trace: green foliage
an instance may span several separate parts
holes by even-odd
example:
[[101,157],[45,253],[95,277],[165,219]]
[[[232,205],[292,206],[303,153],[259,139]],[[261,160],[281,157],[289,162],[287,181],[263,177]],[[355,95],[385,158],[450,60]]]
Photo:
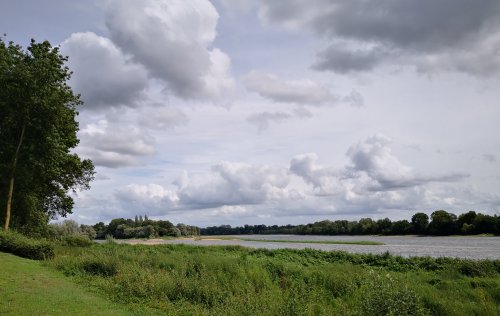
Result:
[[37,260],[41,260],[50,259],[54,257],[54,246],[51,242],[42,240],[38,240],[32,239],[15,232],[9,231],[0,231],[0,251],[5,252],[11,253],[21,257]]
[[169,221],[161,220],[156,221],[148,219],[147,215],[144,216],[144,220],[141,214],[140,216],[135,216],[135,220],[122,218],[112,219],[108,226],[103,223],[98,223],[92,227],[95,229],[98,238],[103,238],[108,234],[112,235],[115,238],[123,239],[132,238],[151,238],[169,236],[175,237],[186,236],[198,236],[200,233],[200,229],[195,226],[186,225],[181,223],[175,226]]
[[82,269],[86,272],[92,275],[107,277],[113,276],[117,274],[118,270],[117,269],[117,265],[116,261],[111,260],[103,261],[97,260],[96,259],[92,260],[86,261],[82,263]]
[[450,235],[456,232],[456,226],[455,222],[457,218],[455,214],[449,213],[443,210],[437,210],[431,214],[431,222],[429,223],[428,230],[430,234],[435,235]]
[[459,272],[464,275],[470,277],[483,277],[494,276],[500,273],[500,261],[482,260],[475,261],[469,260],[463,260],[459,265]]
[[[9,183],[15,183],[12,201],[12,226],[27,233],[40,233],[40,226],[46,226],[49,220],[57,216],[65,216],[72,212],[73,200],[68,193],[76,189],[88,189],[94,173],[93,163],[89,160],[82,160],[70,150],[76,147],[79,141],[77,137],[78,124],[74,118],[77,114],[76,107],[81,104],[79,96],[75,95],[67,83],[72,72],[64,65],[67,59],[59,54],[59,48],[51,46],[49,42],[36,43],[33,39],[27,50],[11,42],[7,43],[0,37],[0,202],[1,207],[7,205]],[[5,222],[7,217],[1,216],[0,221]]]
[[57,223],[53,223],[49,224],[49,229],[51,237],[55,239],[59,239],[65,236],[79,235],[81,234],[81,230],[77,222],[73,220],[64,220],[63,222]]
[[423,235],[427,232],[427,228],[429,223],[429,217],[427,214],[423,213],[417,213],[412,216],[412,217],[411,221],[414,233]]
[[[381,256],[368,256],[338,252],[333,253],[314,250],[278,250],[252,249],[236,246],[212,247],[200,247],[184,245],[165,245],[157,246],[114,244],[103,244],[88,248],[58,248],[58,255],[49,264],[74,277],[81,283],[102,293],[116,302],[155,309],[158,314],[182,315],[418,315],[496,315],[500,310],[499,296],[500,280],[498,274],[473,278],[460,274],[459,269],[463,263],[471,263],[475,261],[446,258],[401,258],[385,254]],[[485,260],[494,266],[499,262]]]
[[89,247],[91,246],[95,243],[86,236],[80,235],[68,235],[70,236],[65,236],[60,239],[61,244],[66,246],[75,247]]
[[424,306],[414,291],[396,280],[389,274],[381,275],[372,271],[370,277],[364,285],[361,294],[361,307],[362,315],[373,316],[421,316],[431,314]]
[[476,234],[491,234],[500,235],[500,218],[498,215],[492,216],[486,215],[472,211],[461,215],[457,219],[456,215],[447,212],[443,210],[437,210],[431,216],[433,221],[429,222],[429,216],[424,213],[415,213],[412,217],[410,222],[406,220],[402,220],[391,222],[389,218],[380,219],[376,221],[370,218],[363,218],[358,221],[336,220],[335,221],[325,220],[304,225],[285,225],[281,226],[275,225],[271,226],[261,225],[247,225],[236,227],[232,227],[229,225],[224,225],[201,228],[201,235],[228,235],[251,234],[288,234],[311,235],[365,235],[370,234],[393,235],[408,235],[406,234],[433,235]]

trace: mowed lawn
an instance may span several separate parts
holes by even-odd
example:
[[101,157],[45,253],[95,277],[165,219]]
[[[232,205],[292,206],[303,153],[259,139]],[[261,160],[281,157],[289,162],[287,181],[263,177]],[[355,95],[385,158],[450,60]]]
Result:
[[108,301],[94,293],[85,290],[63,275],[44,266],[40,262],[22,258],[9,254],[0,252],[0,315],[132,315],[137,314],[115,303]]

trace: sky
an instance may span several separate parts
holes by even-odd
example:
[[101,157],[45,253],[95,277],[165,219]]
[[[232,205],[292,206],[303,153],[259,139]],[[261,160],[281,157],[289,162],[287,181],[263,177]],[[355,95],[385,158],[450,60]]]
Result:
[[26,46],[32,37],[38,41],[48,40],[69,57],[68,65],[73,72],[70,84],[75,92],[80,93],[84,104],[79,110],[80,143],[75,152],[94,161],[97,173],[91,189],[74,194],[75,208],[70,218],[85,224],[144,214],[150,218],[201,226],[257,224],[298,224],[324,220],[372,218],[410,219],[415,212],[431,213],[439,208],[458,214],[471,210],[500,215],[500,0],[311,0],[307,1],[245,0],[79,0],[4,0],[0,2],[0,31],[7,39]]

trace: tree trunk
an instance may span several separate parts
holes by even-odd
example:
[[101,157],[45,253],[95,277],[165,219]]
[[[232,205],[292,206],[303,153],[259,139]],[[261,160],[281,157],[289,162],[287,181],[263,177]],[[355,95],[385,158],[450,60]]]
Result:
[[6,215],[4,226],[4,230],[8,232],[10,222],[11,212],[12,200],[14,188],[14,179],[16,167],[20,149],[23,141],[26,127],[26,122],[23,123],[21,134],[18,145],[15,152],[9,181],[9,189],[7,198]]

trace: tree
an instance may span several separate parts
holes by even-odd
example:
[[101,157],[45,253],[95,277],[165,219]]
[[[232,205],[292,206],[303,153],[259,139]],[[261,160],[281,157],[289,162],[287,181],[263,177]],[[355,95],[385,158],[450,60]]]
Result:
[[93,176],[93,163],[89,160],[81,160],[77,155],[69,152],[79,143],[77,138],[78,124],[74,119],[77,114],[76,106],[82,103],[67,84],[71,73],[64,64],[67,59],[59,54],[58,48],[52,48],[49,42],[36,43],[33,39],[27,51],[11,42],[7,44],[0,38],[0,123],[0,145],[2,149],[0,156],[0,201],[6,206],[5,217],[3,221],[5,231],[9,228],[11,221],[17,228],[32,228],[40,225],[46,226],[48,220],[58,215],[65,216],[72,211],[73,201],[67,192],[78,189],[88,189]]
[[477,215],[475,211],[469,211],[469,212],[459,215],[457,221],[457,226],[460,230],[461,232],[465,234],[472,234],[475,228],[473,224],[474,221]]
[[423,213],[417,213],[412,216],[411,223],[414,233],[422,235],[426,233],[429,222],[429,217],[427,214]]
[[449,213],[443,210],[437,210],[431,214],[431,222],[428,227],[429,233],[433,235],[450,235],[455,233],[455,226],[457,218],[455,214]]
[[59,215],[63,217],[71,213],[74,201],[67,193],[80,189],[88,189],[94,174],[94,168],[91,160],[83,160],[71,151],[79,142],[77,137],[78,125],[75,119],[77,113],[76,106],[82,104],[79,95],[75,95],[67,83],[72,72],[65,66],[67,58],[60,55],[57,47],[52,47],[49,42],[37,43],[33,40],[26,51],[12,42],[6,43],[0,36],[0,203],[6,206],[5,217],[0,218],[6,231],[12,223],[17,229],[32,230],[47,226],[48,220]]

